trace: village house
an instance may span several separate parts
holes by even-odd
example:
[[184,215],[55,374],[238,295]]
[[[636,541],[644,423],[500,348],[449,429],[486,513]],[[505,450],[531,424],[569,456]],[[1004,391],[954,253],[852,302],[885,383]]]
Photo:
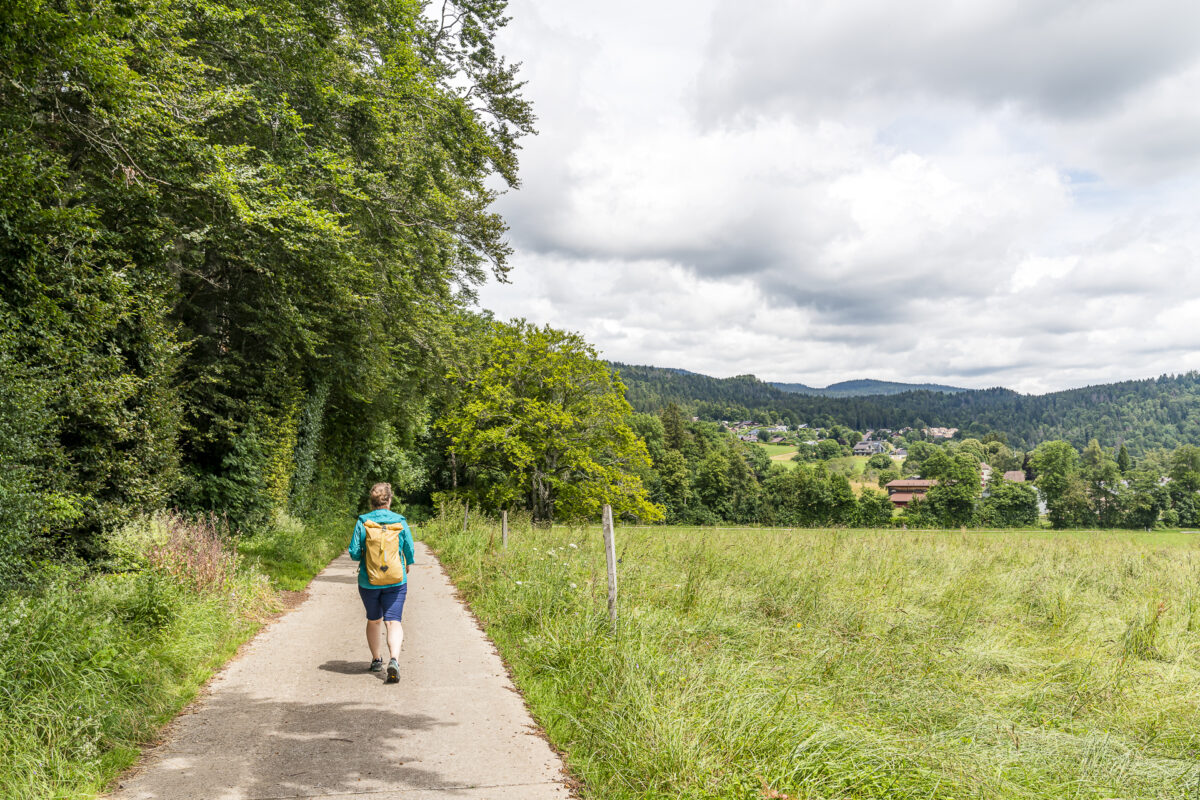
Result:
[[1004,472],[1003,476],[1004,480],[1017,483],[1021,483],[1026,482],[1026,473],[1022,470],[1010,470]]
[[853,454],[857,456],[869,456],[885,452],[885,447],[882,442],[876,441],[863,440],[854,445],[853,450]]
[[915,479],[898,479],[890,482],[886,485],[890,500],[896,508],[905,508],[915,498],[923,498],[930,488],[937,484],[937,480]]

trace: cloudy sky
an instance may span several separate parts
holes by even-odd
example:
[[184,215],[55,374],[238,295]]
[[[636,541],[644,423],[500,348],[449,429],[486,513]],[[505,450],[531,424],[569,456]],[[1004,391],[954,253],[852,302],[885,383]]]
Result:
[[521,188],[500,200],[515,251],[510,284],[483,286],[480,303],[496,313],[582,332],[608,359],[818,385],[860,377],[1042,391],[1200,368],[1200,4],[1190,0],[827,0],[736,2],[732,0],[511,0],[501,50],[523,66],[540,133],[524,142]]

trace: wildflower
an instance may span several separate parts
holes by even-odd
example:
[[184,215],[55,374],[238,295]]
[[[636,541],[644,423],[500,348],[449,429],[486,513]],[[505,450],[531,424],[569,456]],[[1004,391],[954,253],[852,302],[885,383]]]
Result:
[[574,543],[569,543],[568,545],[569,547],[574,549],[578,549],[578,545]]

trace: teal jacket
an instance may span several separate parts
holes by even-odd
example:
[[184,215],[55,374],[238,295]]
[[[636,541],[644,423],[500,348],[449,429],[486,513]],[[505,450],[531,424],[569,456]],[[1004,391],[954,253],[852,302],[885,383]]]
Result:
[[[349,556],[359,562],[358,582],[359,588],[372,589],[380,589],[403,585],[407,582],[408,567],[414,563],[414,550],[412,533],[404,517],[388,509],[376,509],[358,518],[348,550]],[[370,583],[365,564],[365,529],[362,520],[368,520],[386,524],[399,522],[404,525],[400,543],[400,549],[405,561],[405,580],[391,585],[375,585]]]

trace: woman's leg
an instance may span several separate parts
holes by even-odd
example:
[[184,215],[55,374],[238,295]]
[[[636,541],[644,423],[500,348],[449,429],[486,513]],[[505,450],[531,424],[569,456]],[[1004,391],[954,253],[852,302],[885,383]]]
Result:
[[398,660],[404,636],[401,622],[398,620],[386,620],[387,635],[390,658]]
[[[382,647],[381,636],[383,628],[382,624],[382,619],[373,619],[366,622],[366,635],[371,654],[372,661],[381,658],[381,653]],[[389,640],[391,636],[389,629]],[[389,628],[391,624],[389,621]]]

